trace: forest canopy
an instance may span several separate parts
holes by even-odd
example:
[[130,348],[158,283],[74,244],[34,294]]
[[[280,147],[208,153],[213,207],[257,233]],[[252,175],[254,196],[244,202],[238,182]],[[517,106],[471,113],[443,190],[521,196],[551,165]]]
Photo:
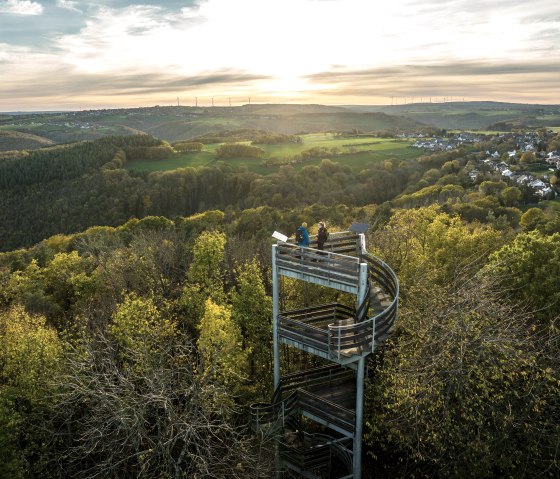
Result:
[[[142,174],[122,168],[128,162],[145,156],[155,160],[175,148],[196,150],[203,141],[170,145],[149,135],[134,135],[61,146],[0,160],[0,477],[136,477],[271,477],[275,458],[267,438],[248,433],[249,405],[271,401],[273,383],[272,344],[271,232],[278,231],[293,237],[296,227],[306,221],[313,237],[321,220],[331,232],[344,231],[354,222],[367,223],[366,243],[371,251],[394,270],[400,282],[399,317],[391,338],[369,358],[364,425],[364,476],[430,478],[556,477],[560,472],[560,367],[558,314],[560,249],[560,219],[556,201],[542,202],[527,185],[507,183],[503,176],[483,163],[487,156],[474,147],[427,153],[408,160],[389,158],[354,169],[336,162],[336,152],[320,150],[318,164],[282,165],[272,174],[262,175],[223,163]],[[284,308],[349,300],[341,294],[287,280],[282,285]],[[316,358],[284,349],[287,373],[320,365]],[[256,153],[260,148],[244,143],[243,147]]]

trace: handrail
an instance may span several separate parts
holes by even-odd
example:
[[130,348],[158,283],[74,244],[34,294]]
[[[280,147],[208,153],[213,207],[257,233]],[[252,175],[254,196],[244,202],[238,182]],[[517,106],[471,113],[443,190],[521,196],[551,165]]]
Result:
[[348,438],[337,438],[321,433],[310,433],[302,432],[299,442],[294,445],[282,440],[279,441],[281,455],[290,463],[294,465],[300,470],[306,470],[310,468],[325,464],[326,456],[333,454],[337,456],[341,461],[347,472],[351,472],[352,468],[352,453],[349,449],[351,442]]
[[[356,313],[356,322],[352,324],[341,324],[333,323],[328,325],[329,351],[333,357],[340,359],[344,356],[360,356],[373,352],[376,334],[389,331],[394,323],[398,310],[399,284],[398,279],[392,269],[384,262],[370,253],[362,255],[368,265],[368,291],[363,302],[358,307]],[[371,287],[374,282],[381,285],[392,297],[391,303],[385,309],[374,316],[368,317]]]
[[[328,251],[338,253],[349,252],[356,253],[356,248],[358,237],[356,233],[348,231],[338,232],[329,233],[329,239],[324,243],[324,247],[323,251]],[[317,235],[309,235],[310,243],[310,247],[314,248],[317,243]],[[296,245],[294,238],[289,238],[287,243]]]
[[292,413],[303,410],[328,423],[336,426],[346,431],[352,432],[355,425],[355,412],[339,405],[322,397],[300,388],[293,391],[285,398],[271,404],[261,403],[252,404],[250,408],[252,427],[254,431],[262,431],[265,429],[275,432],[279,429],[286,419],[292,415]]
[[302,409],[310,412],[319,418],[348,431],[353,431],[355,424],[355,412],[341,406],[327,399],[323,398],[303,389],[297,390],[298,398],[298,403]]
[[[352,412],[320,396],[313,394],[308,390],[327,385],[335,385],[347,380],[354,375],[352,371],[337,365],[328,365],[288,375],[282,377],[280,383],[273,394],[271,403],[258,403],[250,405],[250,410],[252,426],[255,431],[262,430],[264,425],[272,431],[276,431],[280,425],[295,409],[299,409],[302,405],[306,405],[313,410],[320,417],[331,422],[338,423],[340,427],[347,429],[353,427]],[[327,410],[331,411],[335,410],[340,411],[340,417],[347,418],[339,421],[331,414],[324,414]],[[322,404],[322,408],[313,408],[313,403]]]
[[341,265],[354,264],[358,265],[361,261],[358,257],[331,251],[321,251],[316,248],[301,246],[294,244],[278,241],[277,248],[277,254],[280,259],[282,255],[284,255],[295,258],[299,260],[306,259],[314,260],[321,259],[323,263],[331,263],[335,265],[339,264]]
[[[361,245],[356,243],[361,239],[359,235],[343,233],[340,237],[353,240],[358,256],[350,256],[337,253],[326,252],[285,242],[278,242],[277,251],[277,266],[288,269],[292,263],[294,271],[326,277],[339,275],[337,279],[344,277],[357,284],[359,273],[359,264],[363,262],[367,263],[367,289],[363,295],[364,299],[355,309],[352,315],[347,313],[346,318],[334,317],[332,321],[323,327],[317,327],[312,324],[328,319],[327,315],[319,316],[315,307],[279,313],[280,336],[296,343],[305,344],[310,350],[335,360],[351,361],[355,357],[361,357],[374,351],[375,343],[380,343],[393,326],[398,313],[399,283],[396,275],[387,264],[375,256],[362,250]],[[390,303],[383,303],[384,309],[370,316],[373,285],[378,285],[386,294]],[[324,270],[316,273],[317,269]]]

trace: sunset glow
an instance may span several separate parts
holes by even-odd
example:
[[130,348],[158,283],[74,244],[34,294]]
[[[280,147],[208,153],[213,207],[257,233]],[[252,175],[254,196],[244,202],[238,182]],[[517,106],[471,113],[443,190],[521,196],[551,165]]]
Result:
[[28,0],[0,0],[0,111],[69,109],[174,104],[179,96],[183,105],[215,99],[216,104],[244,104],[250,96],[254,102],[298,102],[332,104],[387,104],[402,98],[454,97],[475,100],[551,103],[560,103],[560,5],[556,0],[514,1],[451,0],[446,2],[399,0],[381,4],[367,0],[220,0],[153,2],[99,1],[87,2]]

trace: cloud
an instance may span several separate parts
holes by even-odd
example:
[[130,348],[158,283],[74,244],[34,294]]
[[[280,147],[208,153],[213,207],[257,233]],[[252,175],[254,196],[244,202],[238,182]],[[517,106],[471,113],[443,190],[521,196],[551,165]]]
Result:
[[17,15],[40,15],[44,12],[44,7],[39,3],[27,0],[6,0],[0,2],[0,13],[14,14]]
[[485,99],[489,98],[525,102],[541,101],[549,102],[551,98],[557,98],[557,80],[560,73],[560,64],[554,61],[542,61],[529,63],[512,62],[508,63],[478,62],[442,62],[430,64],[414,64],[354,70],[338,68],[311,75],[306,78],[310,84],[329,86],[323,89],[318,88],[314,93],[322,97],[325,102],[333,97],[348,98],[366,98],[375,99],[381,103],[387,103],[387,98],[394,97],[422,98],[446,96],[453,96],[471,99]]
[[[86,74],[67,67],[47,70],[46,65],[43,75],[33,76],[30,71],[25,80],[19,79],[0,83],[0,112],[2,108],[2,100],[17,97],[25,98],[27,102],[37,102],[47,98],[64,98],[68,100],[95,103],[110,98],[112,103],[129,104],[139,98],[159,98],[174,99],[178,95],[183,96],[207,93],[209,95],[216,91],[221,91],[235,94],[242,92],[244,87],[250,86],[258,81],[267,80],[265,77],[242,71],[225,70],[192,76],[180,76],[157,72],[130,74],[118,74],[108,73]],[[43,59],[43,63],[47,64],[47,59]]]
[[69,0],[56,0],[56,6],[60,8],[77,12],[82,13],[84,13],[78,7],[78,3],[77,1]]
[[44,9],[43,5],[39,3],[27,0],[6,0],[0,2],[0,13],[3,13],[19,15],[40,15],[43,13]]

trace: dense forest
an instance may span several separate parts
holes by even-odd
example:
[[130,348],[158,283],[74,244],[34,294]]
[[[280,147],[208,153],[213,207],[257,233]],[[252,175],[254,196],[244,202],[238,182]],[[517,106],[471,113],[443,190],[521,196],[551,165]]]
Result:
[[[318,220],[326,221],[330,231],[345,230],[353,221],[368,223],[367,247],[395,270],[401,285],[398,325],[390,341],[372,357],[366,391],[364,477],[520,478],[557,477],[560,473],[560,369],[558,307],[560,296],[560,218],[556,209],[542,207],[529,189],[507,185],[495,171],[482,168],[474,183],[468,172],[482,157],[476,148],[427,153],[417,159],[376,162],[358,171],[326,157],[317,165],[281,166],[276,173],[262,176],[228,164],[226,155],[220,165],[141,174],[122,167],[142,155],[155,160],[171,148],[165,141],[145,135],[101,139],[33,152],[0,161],[0,478],[103,477],[185,478],[271,477],[271,444],[248,431],[248,408],[251,403],[269,401],[272,387],[271,233],[275,230],[291,234],[305,220],[314,234]],[[296,308],[309,301],[329,300],[321,289],[305,289],[289,279],[283,286],[284,306]],[[284,352],[295,369],[312,363],[307,355]],[[263,143],[287,138],[272,135]],[[548,144],[558,145],[558,134]]]
[[[67,146],[61,150],[35,151],[26,156],[0,161],[0,235],[3,239],[0,250],[8,250],[23,246],[30,246],[53,234],[78,232],[95,225],[117,226],[132,217],[140,218],[151,215],[159,215],[169,217],[186,216],[209,209],[240,210],[266,205],[282,209],[314,204],[333,205],[342,197],[346,206],[360,206],[388,201],[404,190],[410,183],[415,184],[429,168],[456,157],[457,152],[426,159],[422,162],[408,162],[372,164],[371,168],[358,172],[327,159],[318,166],[307,165],[298,170],[289,165],[282,166],[276,174],[262,176],[230,165],[225,161],[217,167],[184,168],[165,172],[142,173],[122,169],[124,163],[143,156],[153,160],[155,147],[165,150],[161,141],[144,134],[129,137],[109,138]],[[225,145],[220,152],[227,157],[227,149]],[[243,147],[255,150],[259,147]]]

